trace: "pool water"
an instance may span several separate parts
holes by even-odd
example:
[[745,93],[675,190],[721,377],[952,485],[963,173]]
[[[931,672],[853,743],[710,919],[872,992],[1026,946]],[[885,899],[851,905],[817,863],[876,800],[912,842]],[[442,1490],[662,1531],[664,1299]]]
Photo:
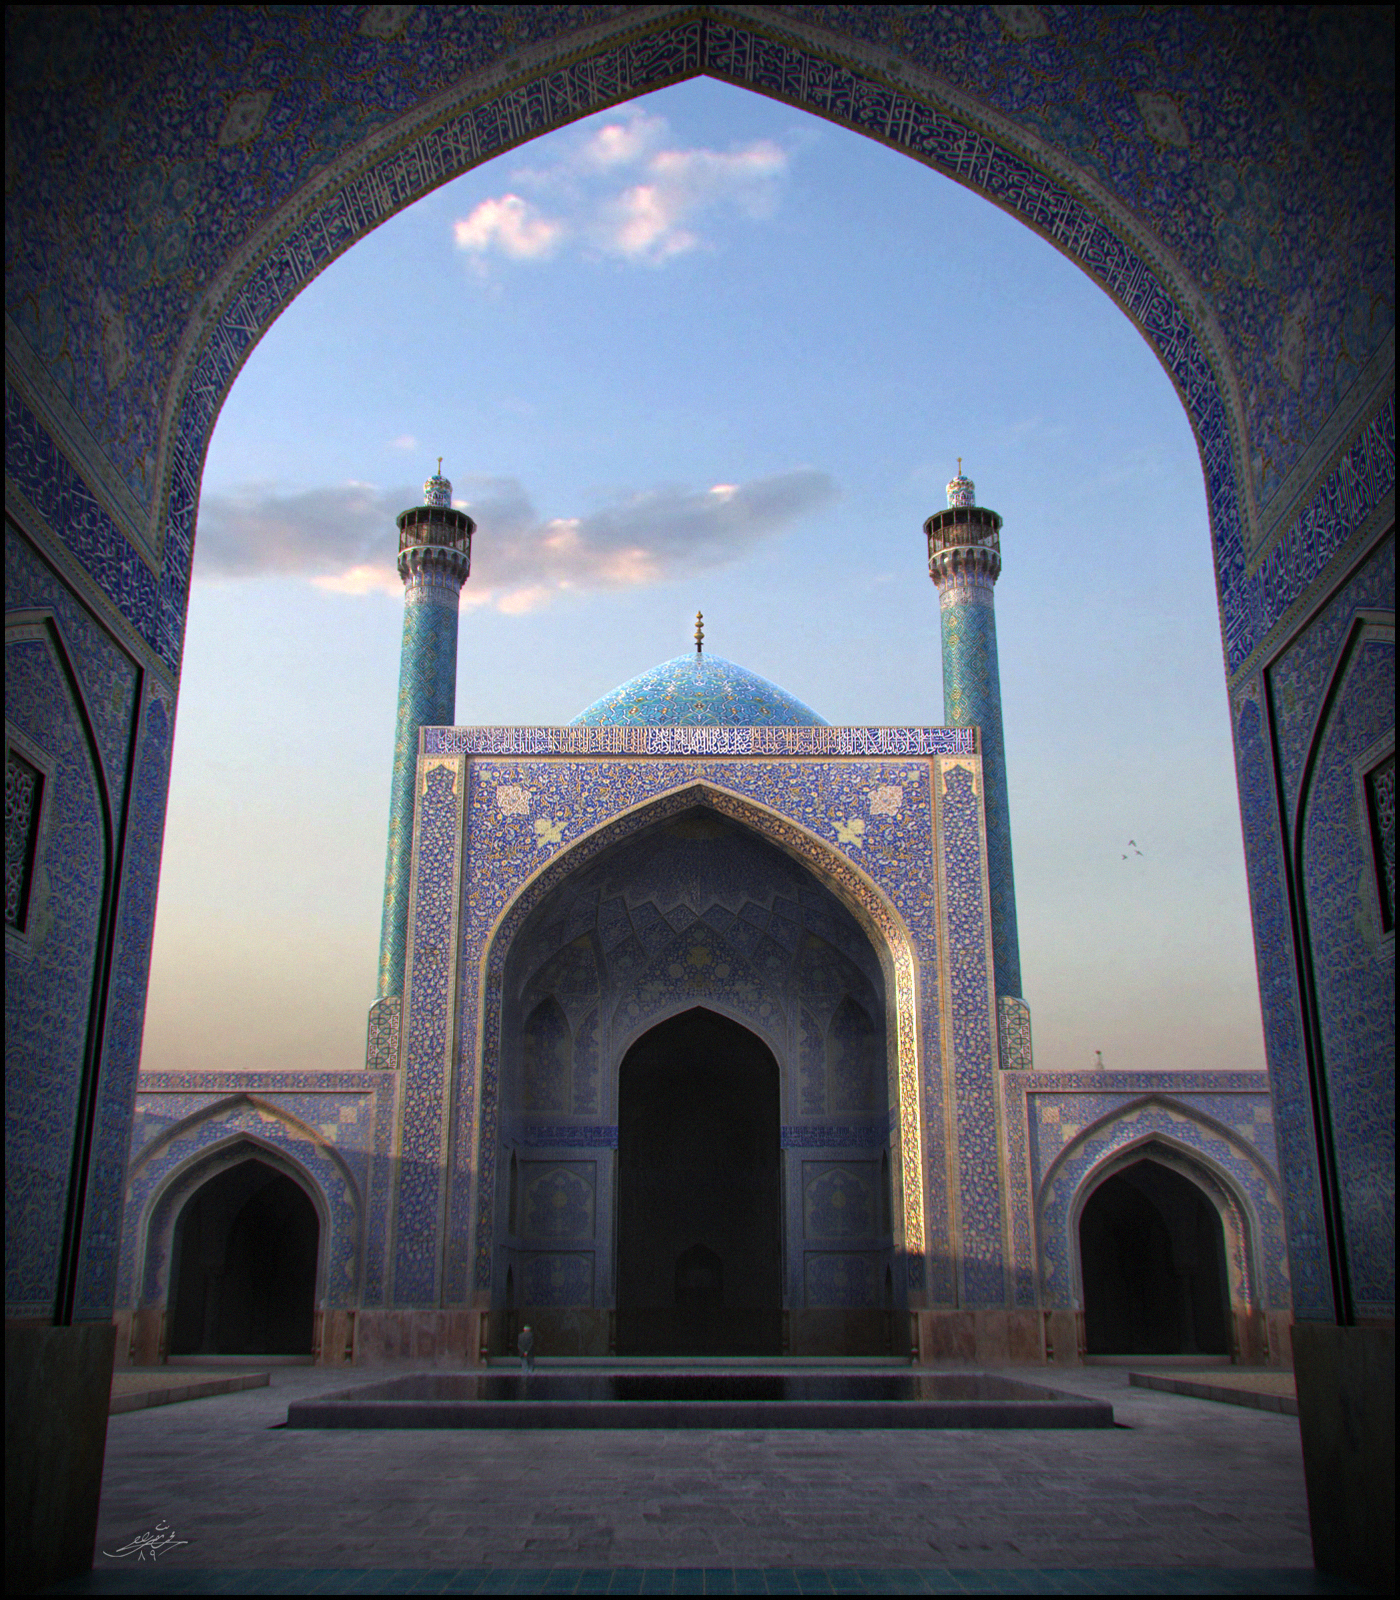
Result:
[[1062,1397],[1044,1387],[985,1373],[827,1373],[675,1372],[638,1373],[495,1372],[480,1374],[418,1373],[358,1388],[342,1397],[359,1401],[488,1402],[660,1402],[668,1403],[783,1402],[1055,1401]]

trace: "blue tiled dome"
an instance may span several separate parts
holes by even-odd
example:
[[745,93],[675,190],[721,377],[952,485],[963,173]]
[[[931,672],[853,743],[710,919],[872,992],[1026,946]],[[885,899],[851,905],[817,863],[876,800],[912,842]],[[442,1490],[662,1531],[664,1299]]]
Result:
[[691,653],[674,658],[638,676],[596,701],[573,720],[576,725],[684,726],[825,726],[824,719],[798,700],[765,679],[719,656]]

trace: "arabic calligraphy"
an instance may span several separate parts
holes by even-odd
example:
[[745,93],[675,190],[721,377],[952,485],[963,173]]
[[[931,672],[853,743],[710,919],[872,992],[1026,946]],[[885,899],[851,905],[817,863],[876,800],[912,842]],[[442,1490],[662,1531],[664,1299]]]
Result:
[[175,1538],[168,1525],[162,1520],[156,1524],[154,1529],[139,1534],[115,1552],[103,1551],[104,1555],[114,1558],[136,1555],[138,1561],[154,1561],[157,1555],[179,1545],[184,1545],[190,1542]]

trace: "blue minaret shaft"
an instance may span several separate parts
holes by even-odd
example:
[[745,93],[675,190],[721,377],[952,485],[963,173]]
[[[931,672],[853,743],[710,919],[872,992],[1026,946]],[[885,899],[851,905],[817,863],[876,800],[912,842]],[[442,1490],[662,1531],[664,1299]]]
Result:
[[1020,997],[1022,992],[993,592],[1001,568],[1000,545],[1001,516],[975,505],[975,485],[960,472],[948,485],[948,507],[925,522],[931,574],[940,596],[945,725],[979,727],[985,797],[988,867],[996,989],[999,996]]
[[403,995],[416,774],[420,728],[454,723],[459,594],[469,572],[473,520],[451,506],[452,485],[438,473],[424,482],[424,504],[401,513],[397,520],[399,531],[398,571],[406,587],[379,967],[379,1000]]

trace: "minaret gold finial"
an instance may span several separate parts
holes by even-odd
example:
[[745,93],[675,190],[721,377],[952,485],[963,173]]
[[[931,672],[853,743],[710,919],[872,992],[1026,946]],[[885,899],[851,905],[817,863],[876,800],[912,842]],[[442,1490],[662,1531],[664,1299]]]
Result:
[[441,466],[443,457],[441,455],[437,458],[438,466],[438,475],[441,476]]
[[[961,467],[962,458],[958,456],[957,460],[958,472],[958,476],[962,476],[962,465]],[[440,465],[441,458],[439,458],[439,467]]]
[[697,610],[695,633],[695,644],[697,656],[703,653],[703,639],[704,635],[703,622],[703,613]]

